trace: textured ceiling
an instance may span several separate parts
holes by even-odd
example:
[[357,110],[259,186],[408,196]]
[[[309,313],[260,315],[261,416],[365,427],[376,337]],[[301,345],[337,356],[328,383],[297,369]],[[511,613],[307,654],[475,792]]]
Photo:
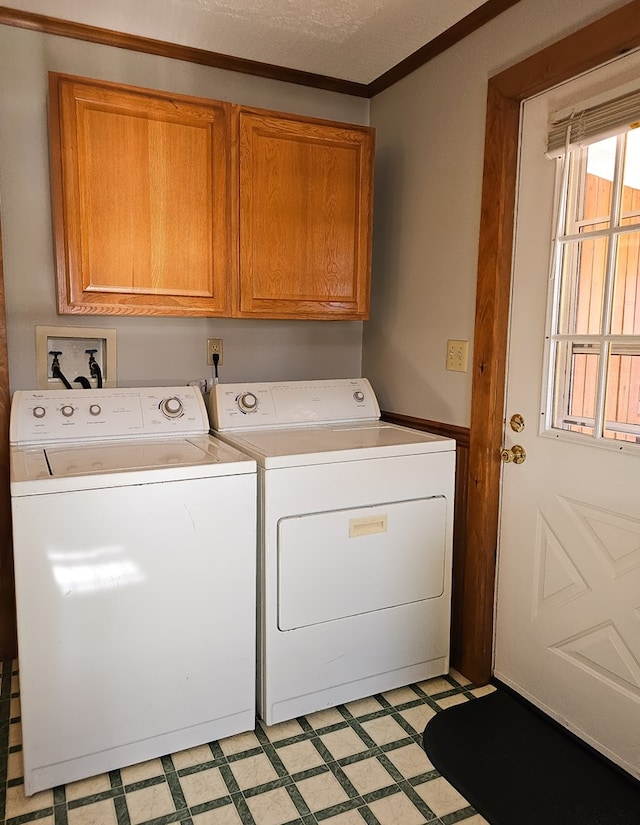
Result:
[[193,47],[232,56],[366,84],[371,82],[483,4],[485,0],[7,0],[7,7]]

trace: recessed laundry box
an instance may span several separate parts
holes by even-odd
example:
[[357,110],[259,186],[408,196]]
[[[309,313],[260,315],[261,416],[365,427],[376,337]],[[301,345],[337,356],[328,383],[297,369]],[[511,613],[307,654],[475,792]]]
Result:
[[365,379],[342,379],[322,381],[216,385],[210,396],[210,412],[215,435],[257,461],[259,490],[258,569],[258,667],[257,702],[259,715],[269,724],[446,673],[449,666],[450,612],[455,441],[383,422],[373,390]]

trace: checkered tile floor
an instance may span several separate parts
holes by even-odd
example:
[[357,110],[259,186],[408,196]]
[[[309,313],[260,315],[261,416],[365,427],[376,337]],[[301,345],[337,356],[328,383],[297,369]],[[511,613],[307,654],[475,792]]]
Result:
[[162,825],[318,825],[455,825],[480,825],[485,822],[433,767],[421,747],[422,731],[433,714],[453,704],[469,701],[493,688],[475,688],[457,672],[269,727],[259,722],[253,731],[25,797],[23,781],[19,688],[16,662],[6,662],[3,666],[0,705],[0,821],[10,825]]

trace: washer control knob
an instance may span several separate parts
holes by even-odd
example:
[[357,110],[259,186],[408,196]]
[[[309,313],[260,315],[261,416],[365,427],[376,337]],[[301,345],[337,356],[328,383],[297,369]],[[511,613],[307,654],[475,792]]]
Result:
[[33,408],[32,412],[34,417],[38,418],[42,418],[44,417],[46,413],[46,409],[42,406],[37,406]]
[[353,397],[356,402],[363,402],[365,399],[365,393],[360,390],[358,390],[353,393]]
[[251,413],[256,411],[258,406],[258,400],[255,394],[251,392],[245,392],[237,397],[237,404],[240,410],[245,413]]
[[61,412],[63,416],[67,417],[71,417],[74,413],[74,407],[71,405],[66,404],[68,405],[63,405],[61,408]]
[[91,404],[89,408],[89,412],[91,416],[96,416],[100,415],[101,411],[101,409],[100,405],[96,404]]
[[184,414],[183,402],[177,397],[173,396],[165,399],[160,404],[160,411],[168,418],[177,418]]

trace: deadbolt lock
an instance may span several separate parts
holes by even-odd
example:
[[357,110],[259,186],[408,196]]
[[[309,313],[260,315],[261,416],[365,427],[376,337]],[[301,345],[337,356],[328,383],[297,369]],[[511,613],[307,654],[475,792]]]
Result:
[[501,450],[501,458],[504,463],[522,464],[526,459],[526,450],[520,445],[514,445],[511,449],[505,448]]
[[523,416],[521,414],[515,413],[511,418],[509,423],[512,430],[517,433],[524,431],[525,424]]

